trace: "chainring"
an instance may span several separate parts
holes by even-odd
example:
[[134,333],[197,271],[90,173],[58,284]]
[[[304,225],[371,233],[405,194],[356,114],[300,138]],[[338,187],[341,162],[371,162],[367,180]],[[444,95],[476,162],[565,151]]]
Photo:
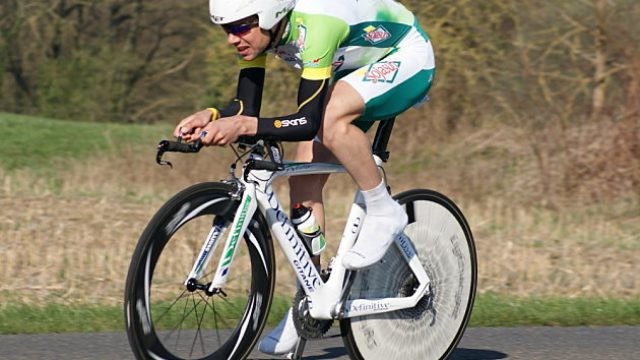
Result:
[[[299,335],[305,339],[319,339],[323,337],[331,327],[333,323],[333,320],[319,320],[311,317],[308,308],[307,296],[302,288],[299,288],[295,296],[292,308],[293,321]],[[323,272],[322,277],[324,282],[328,278],[328,274]]]

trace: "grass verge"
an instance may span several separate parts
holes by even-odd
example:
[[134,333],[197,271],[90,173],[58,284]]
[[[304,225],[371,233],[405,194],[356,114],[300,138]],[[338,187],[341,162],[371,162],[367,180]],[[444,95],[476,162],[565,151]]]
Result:
[[529,325],[544,326],[603,326],[626,325],[640,325],[640,298],[636,299],[573,298],[522,298],[498,296],[489,294],[477,297],[472,316],[471,326],[500,326],[504,327]]
[[[473,313],[470,326],[481,327],[542,326],[595,326],[640,325],[640,299],[595,299],[591,298],[577,299],[558,298],[554,299],[536,298],[520,298],[491,295],[483,295],[478,297]],[[0,334],[21,334],[42,333],[124,331],[124,321],[121,307],[115,307],[92,305],[70,306],[51,304],[39,307],[23,305],[7,305],[0,309]],[[275,326],[289,306],[291,300],[279,297],[274,302],[267,326]]]
[[3,133],[3,138],[0,144],[0,167],[9,170],[28,168],[41,170],[50,168],[52,161],[74,159],[83,159],[89,156],[111,151],[116,153],[124,147],[140,144],[152,144],[162,138],[170,135],[170,127],[162,125],[143,125],[79,122],[58,120],[4,113],[0,113],[0,127]]
[[[123,308],[119,306],[87,305],[70,305],[50,304],[42,306],[35,306],[20,304],[7,304],[0,308],[0,335],[15,334],[55,333],[72,332],[101,332],[124,331],[125,327],[124,323]],[[275,298],[266,326],[275,326],[288,309],[292,300],[283,298]]]

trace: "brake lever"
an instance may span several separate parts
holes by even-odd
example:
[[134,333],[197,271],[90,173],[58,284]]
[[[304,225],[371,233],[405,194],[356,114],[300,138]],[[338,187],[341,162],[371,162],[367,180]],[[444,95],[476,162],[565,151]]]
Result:
[[[167,165],[171,168],[173,168],[172,163],[166,160],[162,160],[163,154],[167,151],[168,151],[170,145],[170,141],[168,140],[163,140],[158,143],[157,147],[156,162],[159,165]],[[179,143],[182,140],[179,138],[176,139]]]

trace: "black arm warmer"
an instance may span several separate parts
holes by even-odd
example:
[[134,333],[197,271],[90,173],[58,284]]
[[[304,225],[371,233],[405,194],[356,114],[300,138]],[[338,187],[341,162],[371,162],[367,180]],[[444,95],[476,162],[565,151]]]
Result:
[[236,98],[230,102],[227,106],[220,110],[221,117],[227,117],[241,114],[244,115],[258,117],[260,112],[263,88],[265,76],[265,68],[254,67],[242,69],[239,74]]
[[319,80],[310,80],[302,78],[300,83],[298,95],[298,112],[290,115],[274,118],[258,118],[257,138],[281,141],[301,141],[310,140],[314,138],[320,128],[324,112],[325,102],[328,93],[329,85],[329,79]]

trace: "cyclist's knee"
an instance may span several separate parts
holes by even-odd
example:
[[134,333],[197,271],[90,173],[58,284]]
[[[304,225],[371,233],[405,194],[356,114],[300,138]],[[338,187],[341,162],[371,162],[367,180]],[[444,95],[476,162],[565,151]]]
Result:
[[352,126],[350,121],[341,121],[337,120],[335,121],[329,121],[325,122],[323,129],[323,134],[322,143],[330,149],[332,149],[334,144],[336,144],[341,140],[348,136],[349,132],[349,126]]
[[351,123],[360,117],[364,110],[365,105],[360,94],[350,85],[343,81],[338,81],[332,92],[330,99],[326,106],[322,130],[323,131],[322,138],[323,143],[330,146],[334,141],[346,137],[353,129]]

